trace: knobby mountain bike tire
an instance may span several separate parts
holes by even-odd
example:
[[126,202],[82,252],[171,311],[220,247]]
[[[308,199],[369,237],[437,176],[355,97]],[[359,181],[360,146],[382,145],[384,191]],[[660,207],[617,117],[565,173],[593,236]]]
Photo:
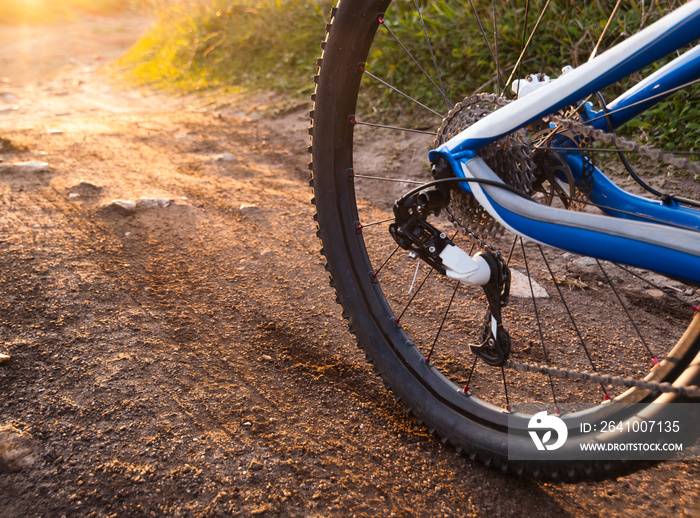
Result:
[[[481,288],[467,288],[447,279],[396,246],[388,230],[396,194],[411,189],[411,181],[431,181],[428,163],[417,170],[373,171],[371,162],[361,156],[364,149],[380,142],[410,148],[395,120],[372,119],[376,114],[360,94],[368,80],[367,73],[378,53],[371,51],[379,28],[393,17],[388,0],[342,0],[332,13],[318,66],[311,131],[312,181],[317,226],[330,276],[350,329],[383,380],[412,416],[445,443],[472,458],[507,472],[549,479],[583,480],[615,476],[644,467],[645,463],[630,461],[579,460],[573,461],[508,460],[521,448],[532,447],[530,436],[509,434],[509,420],[516,416],[524,423],[534,415],[530,403],[540,403],[556,411],[571,428],[581,414],[569,410],[585,405],[588,418],[623,419],[610,409],[617,403],[670,403],[698,401],[689,395],[659,394],[641,384],[631,388],[556,378],[541,371],[528,372],[487,365],[471,353],[468,345],[481,342],[486,304]],[[512,338],[511,360],[527,364],[539,364],[662,383],[696,385],[700,380],[700,318],[687,302],[694,294],[695,286],[673,287],[681,296],[668,299],[651,283],[646,273],[553,250],[492,230],[485,241],[507,258],[511,272],[523,281],[524,296],[512,296],[503,318]],[[466,251],[485,242],[453,229],[454,239]],[[450,223],[460,231],[460,209],[472,224],[475,209],[454,207]],[[451,113],[490,101],[465,95],[465,101],[456,105]],[[565,448],[576,448],[589,437],[583,434]],[[414,152],[427,154],[429,148],[420,142]],[[422,20],[416,19],[415,34],[423,34]],[[362,113],[367,114],[372,124],[359,124]],[[437,120],[434,132],[439,133],[446,122]],[[397,112],[389,110],[388,118],[396,117]]]

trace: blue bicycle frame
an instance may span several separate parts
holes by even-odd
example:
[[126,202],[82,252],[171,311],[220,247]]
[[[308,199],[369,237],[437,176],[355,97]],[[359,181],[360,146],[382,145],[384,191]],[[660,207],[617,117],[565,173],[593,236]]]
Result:
[[[584,99],[588,96],[700,38],[700,0],[694,0],[608,51],[528,95],[509,104],[477,122],[429,154],[432,163],[443,157],[449,162],[456,175],[471,181],[462,182],[462,188],[473,195],[490,214],[502,224],[518,234],[541,243],[580,254],[652,270],[700,284],[700,211],[682,206],[675,202],[654,201],[630,194],[617,187],[599,170],[595,170],[591,201],[603,208],[607,216],[564,210],[527,201],[512,192],[479,181],[502,182],[476,153],[482,147],[556,111]],[[630,120],[678,88],[700,78],[700,46],[696,46],[647,78],[611,103],[608,108],[612,113],[607,119],[603,114],[593,115],[588,124],[597,129],[608,130],[608,122],[615,128]],[[581,178],[585,158],[572,145],[572,151],[561,153],[575,177]]]

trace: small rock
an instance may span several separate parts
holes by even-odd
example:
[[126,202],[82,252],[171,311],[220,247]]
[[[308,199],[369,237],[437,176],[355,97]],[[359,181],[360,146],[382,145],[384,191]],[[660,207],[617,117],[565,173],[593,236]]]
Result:
[[572,262],[575,264],[581,266],[594,266],[598,263],[597,262],[595,258],[587,257],[579,257]]
[[249,204],[245,203],[240,205],[239,210],[242,211],[256,208],[256,205],[254,204]]
[[253,424],[249,421],[247,421],[243,423],[242,426],[247,427],[253,426],[251,425]]
[[0,472],[15,472],[20,470],[33,464],[36,459],[36,454],[37,446],[33,439],[26,433],[22,432],[11,425],[0,427]]
[[213,161],[216,162],[227,162],[236,161],[237,159],[233,154],[229,153],[224,153],[214,157]]
[[136,207],[136,202],[128,200],[122,200],[118,199],[111,202],[110,206],[127,211],[131,212],[135,211]]
[[656,289],[648,289],[650,290],[646,290],[646,294],[653,298],[661,298],[665,295],[663,291]]
[[166,208],[172,203],[172,199],[162,198],[157,198],[141,197],[137,204],[138,208],[145,209]]
[[70,193],[69,195],[69,199],[73,200],[78,198],[81,196],[77,193]]
[[12,358],[8,355],[0,353],[0,364],[8,361]]
[[18,162],[13,164],[13,171],[17,173],[26,174],[38,173],[45,172],[49,172],[49,164],[45,162],[37,161],[31,161],[27,162]]
[[258,471],[262,470],[264,466],[261,462],[256,459],[253,459],[250,464],[248,469],[251,471]]
[[515,269],[511,269],[511,279],[510,296],[517,298],[531,298],[533,293],[535,298],[550,298],[545,288],[543,287],[532,278],[532,292],[530,288],[530,283],[527,276],[521,272]]

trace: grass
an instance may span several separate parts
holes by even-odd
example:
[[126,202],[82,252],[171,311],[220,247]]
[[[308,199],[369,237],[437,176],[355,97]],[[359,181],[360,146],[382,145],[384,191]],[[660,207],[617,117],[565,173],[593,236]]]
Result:
[[131,79],[139,83],[189,90],[217,87],[255,87],[307,94],[311,90],[315,59],[320,52],[319,43],[323,37],[325,21],[333,0],[216,0],[210,1],[181,0],[162,3],[158,23],[121,61]]
[[60,23],[76,19],[81,15],[104,15],[119,12],[138,7],[140,3],[136,0],[1,0],[0,5],[0,25],[8,25],[27,24],[34,25],[50,23]]

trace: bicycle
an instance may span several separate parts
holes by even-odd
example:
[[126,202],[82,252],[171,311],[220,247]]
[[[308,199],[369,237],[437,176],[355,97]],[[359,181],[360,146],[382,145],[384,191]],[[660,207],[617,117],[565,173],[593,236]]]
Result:
[[[619,95],[615,101],[606,104],[600,91],[700,39],[700,0],[687,3],[579,67],[567,69],[553,80],[538,69],[525,80],[510,81],[524,70],[522,54],[505,82],[503,68],[495,71],[492,92],[483,89],[452,104],[428,32],[427,3],[414,1],[410,12],[418,36],[435,71],[430,74],[392,29],[391,0],[343,0],[333,9],[317,70],[311,130],[312,180],[317,226],[330,276],[351,331],[386,384],[418,422],[459,451],[504,471],[551,479],[586,479],[609,477],[639,469],[647,463],[572,456],[597,434],[583,422],[628,422],[638,417],[639,405],[663,412],[677,403],[697,404],[700,400],[700,320],[696,301],[700,278],[700,204],[692,199],[666,193],[647,184],[627,158],[629,152],[699,174],[700,167],[683,155],[665,153],[618,136],[615,131],[679,89],[691,87],[700,79],[700,46],[693,47]],[[431,134],[424,170],[377,175],[354,163],[364,147],[379,137],[377,132]],[[401,48],[445,104],[446,115],[370,71],[382,52],[371,50],[378,31]],[[413,129],[377,119],[370,109],[363,120],[360,91],[378,82],[394,94],[440,117],[438,130]],[[520,460],[519,452],[533,449],[532,423],[544,408],[565,423],[569,440],[556,457]],[[598,166],[599,144],[607,144],[646,193],[643,197],[617,187]],[[513,98],[506,98],[505,87],[512,84]],[[602,108],[595,110],[591,99],[598,99]],[[478,12],[472,1],[462,6]]]

